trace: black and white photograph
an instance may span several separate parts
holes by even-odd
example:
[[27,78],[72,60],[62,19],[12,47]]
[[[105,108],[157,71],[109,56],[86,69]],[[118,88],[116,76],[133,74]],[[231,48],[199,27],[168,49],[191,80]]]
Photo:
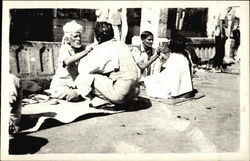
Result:
[[1,160],[136,160],[170,160],[249,161],[249,1],[42,1],[16,1],[3,1],[2,12],[1,88]]

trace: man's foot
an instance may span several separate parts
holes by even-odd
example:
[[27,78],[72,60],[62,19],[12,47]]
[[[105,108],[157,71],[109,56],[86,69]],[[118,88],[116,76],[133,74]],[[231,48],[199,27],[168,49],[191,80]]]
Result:
[[214,69],[213,67],[210,71],[213,73],[220,73],[224,72],[224,69],[221,67],[215,67]]
[[240,60],[241,59],[237,56],[236,57],[235,55],[234,60],[237,64]]
[[98,97],[94,97],[91,101],[92,102],[88,105],[91,107],[98,107],[106,105],[113,104],[109,101]]
[[140,81],[142,82],[139,82],[139,86],[141,90],[145,90],[146,88],[144,81]]
[[72,102],[77,102],[83,101],[87,100],[80,95],[80,93],[79,95],[75,89],[68,89],[67,94],[65,99],[67,100],[65,101]]
[[237,62],[232,58],[226,58],[223,60],[223,64],[230,65],[231,64],[235,64]]

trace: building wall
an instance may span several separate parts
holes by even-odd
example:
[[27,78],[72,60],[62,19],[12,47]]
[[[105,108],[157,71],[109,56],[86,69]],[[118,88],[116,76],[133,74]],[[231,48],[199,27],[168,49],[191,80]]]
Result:
[[[95,9],[14,9],[10,11],[11,15],[10,36],[11,42],[34,41],[62,42],[61,41],[63,34],[62,26],[68,21],[75,20],[83,26],[83,33],[82,37],[84,43],[88,43],[93,42],[94,38],[93,31],[93,27],[96,20]],[[179,30],[184,36],[193,37],[206,37],[207,32],[211,33],[212,23],[207,24],[208,20],[211,22],[211,16],[207,17],[207,8],[158,8],[145,7],[141,8],[127,8],[128,32],[126,39],[126,44],[131,44],[133,36],[139,36],[141,32],[147,30],[153,32],[155,37],[164,38],[170,38],[171,32],[174,30]]]
[[10,42],[12,43],[16,43],[29,40],[44,41],[51,41],[52,39],[52,28],[53,10],[51,9],[11,9],[10,12]]
[[93,42],[94,38],[93,31],[92,33],[94,23],[95,21],[94,10],[88,9],[84,10],[76,9],[21,9],[11,9],[10,12],[11,19],[10,28],[10,43],[19,43],[25,41],[36,41],[57,42],[61,42],[62,36],[63,36],[63,32],[62,28],[65,23],[70,21],[75,20],[83,26],[83,33],[82,37],[83,39],[83,43],[88,43]]

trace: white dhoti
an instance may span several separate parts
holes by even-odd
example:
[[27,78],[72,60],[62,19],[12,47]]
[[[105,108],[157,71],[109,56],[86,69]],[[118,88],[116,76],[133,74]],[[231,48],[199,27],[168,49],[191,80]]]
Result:
[[184,55],[180,54],[172,53],[168,59],[166,63],[166,67],[161,73],[152,75],[145,78],[144,83],[145,81],[146,89],[146,94],[152,97],[162,98],[166,98],[175,97],[188,92],[192,91],[193,89],[190,70],[189,67],[189,63],[187,59]]

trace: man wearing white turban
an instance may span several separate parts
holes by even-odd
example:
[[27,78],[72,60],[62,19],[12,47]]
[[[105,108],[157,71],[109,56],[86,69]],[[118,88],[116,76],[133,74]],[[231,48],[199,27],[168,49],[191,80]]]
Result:
[[62,39],[62,42],[58,58],[58,67],[51,83],[49,92],[50,92],[52,97],[54,98],[61,99],[65,99],[68,101],[75,101],[79,99],[80,98],[78,94],[76,92],[76,86],[74,82],[74,81],[78,74],[78,66],[79,60],[88,54],[92,49],[91,47],[85,49],[87,50],[83,50],[81,35],[82,35],[82,26],[75,21],[73,19],[73,21],[66,23],[63,27],[64,35]]

